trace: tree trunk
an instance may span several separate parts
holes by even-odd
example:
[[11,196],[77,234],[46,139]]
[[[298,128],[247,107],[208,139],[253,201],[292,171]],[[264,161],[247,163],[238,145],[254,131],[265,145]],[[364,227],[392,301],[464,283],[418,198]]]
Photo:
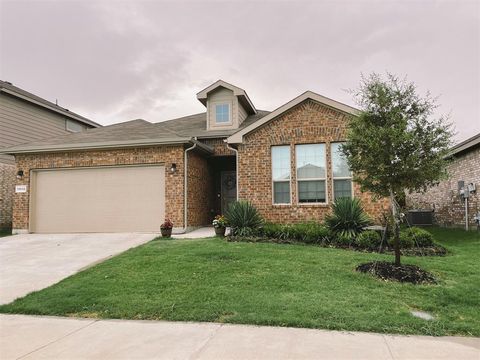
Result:
[[400,266],[401,264],[400,242],[399,237],[399,214],[397,213],[397,209],[395,203],[395,198],[392,190],[390,190],[390,196],[392,212],[394,223],[394,243],[395,261],[395,265]]

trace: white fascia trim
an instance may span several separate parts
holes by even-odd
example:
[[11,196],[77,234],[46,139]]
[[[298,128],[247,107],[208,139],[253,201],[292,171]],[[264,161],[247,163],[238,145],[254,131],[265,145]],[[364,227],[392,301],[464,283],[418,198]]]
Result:
[[243,136],[261,126],[297,105],[308,99],[318,102],[333,108],[352,115],[359,115],[359,110],[345,104],[336,101],[318,94],[311,91],[307,91],[278,108],[269,114],[257,121],[234,134],[227,138],[227,142],[230,144],[238,144],[243,142]]

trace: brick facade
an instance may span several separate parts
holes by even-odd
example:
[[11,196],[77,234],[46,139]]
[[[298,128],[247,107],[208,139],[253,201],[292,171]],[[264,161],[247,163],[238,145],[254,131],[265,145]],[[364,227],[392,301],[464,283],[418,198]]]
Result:
[[[165,195],[166,202],[165,207],[165,215],[171,218],[175,227],[183,227],[183,191],[184,172],[183,157],[184,151],[181,145],[141,148],[133,148],[114,150],[51,153],[16,155],[17,168],[24,171],[24,179],[17,179],[15,183],[29,186],[27,193],[19,193],[14,195],[13,229],[20,230],[27,230],[29,223],[29,201],[30,179],[30,169],[45,169],[102,166],[147,164],[164,163],[166,172],[165,179],[166,190]],[[176,163],[177,170],[173,175],[169,170],[171,163]]]
[[187,225],[192,227],[206,225],[210,224],[213,216],[211,212],[213,205],[213,189],[214,181],[211,169],[204,155],[189,151],[188,153],[188,160],[187,164],[188,168],[187,174],[188,180],[187,192],[188,196]]
[[0,229],[11,228],[12,218],[13,198],[14,194],[15,174],[15,164],[0,163]]
[[458,181],[462,180],[466,183],[474,183],[477,187],[477,191],[469,199],[469,225],[475,226],[474,218],[475,214],[480,212],[480,147],[477,147],[455,157],[448,167],[449,178],[441,182],[424,193],[416,193],[408,194],[406,199],[408,208],[434,209],[435,220],[439,225],[448,226],[465,226],[465,205],[464,200],[458,195]]
[[[297,204],[295,161],[295,145],[307,143],[325,143],[327,160],[327,191],[329,200],[333,198],[330,142],[344,141],[348,115],[310,100],[308,100],[286,112],[262,127],[245,136],[245,142],[238,147],[239,157],[238,183],[237,187],[240,199],[248,200],[255,205],[266,220],[281,223],[302,222],[312,220],[322,220],[330,209],[331,202],[324,204]],[[172,145],[110,150],[80,151],[16,155],[17,168],[24,171],[25,177],[15,183],[30,186],[29,177],[31,169],[41,169],[119,165],[131,165],[165,163],[166,202],[165,207],[167,217],[171,218],[176,228],[183,228],[184,184],[184,147],[180,145]],[[221,171],[235,169],[235,153],[228,149],[222,138],[202,140],[214,149],[214,155],[210,156],[193,151],[188,152],[188,182],[187,197],[188,201],[187,218],[189,227],[208,225],[218,210],[218,182]],[[292,205],[272,205],[271,160],[270,149],[272,145],[286,145],[291,145],[291,183]],[[28,230],[29,218],[29,193],[14,194],[13,229]],[[358,185],[354,184],[354,196],[362,199],[366,211],[377,221],[388,206],[386,198],[375,202],[370,194],[361,192]],[[172,163],[176,164],[177,171],[172,174],[169,169]]]
[[235,152],[227,148],[227,146],[225,142],[224,141],[225,138],[216,138],[212,139],[205,139],[201,141],[214,149],[214,156],[235,156]]
[[[310,100],[300,104],[244,137],[244,143],[239,146],[239,198],[248,200],[259,210],[263,217],[269,221],[281,223],[302,222],[312,220],[322,220],[329,211],[331,203],[323,204],[298,204],[297,199],[295,161],[295,144],[325,143],[326,147],[327,169],[327,187],[328,199],[333,199],[332,177],[330,143],[344,141],[348,115]],[[291,205],[273,205],[272,197],[271,150],[272,145],[290,145],[291,153]],[[382,213],[388,208],[389,202],[385,199],[375,201],[370,194],[361,192],[358,185],[354,184],[354,196],[360,198],[368,214],[378,223]]]

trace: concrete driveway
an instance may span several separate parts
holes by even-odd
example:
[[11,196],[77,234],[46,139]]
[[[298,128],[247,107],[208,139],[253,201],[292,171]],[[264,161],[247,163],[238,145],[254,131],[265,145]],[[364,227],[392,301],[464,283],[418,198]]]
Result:
[[31,292],[45,288],[89,266],[126,250],[144,243],[154,238],[156,234],[134,233],[103,233],[101,234],[24,234],[0,238],[0,304],[8,303]]

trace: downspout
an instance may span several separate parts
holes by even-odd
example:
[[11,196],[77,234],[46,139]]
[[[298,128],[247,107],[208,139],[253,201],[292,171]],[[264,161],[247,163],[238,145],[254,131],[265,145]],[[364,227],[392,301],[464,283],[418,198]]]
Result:
[[[178,232],[175,233],[177,234],[181,234],[186,233],[187,229],[187,218],[188,220],[187,212],[188,206],[187,208],[188,194],[188,151],[195,149],[197,147],[197,143],[195,142],[192,146],[186,149],[185,148],[184,155],[184,225],[182,229]],[[195,140],[198,138],[194,137],[193,139]]]
[[238,151],[237,149],[232,147],[228,144],[227,139],[223,139],[226,144],[227,148],[235,152],[236,160],[236,199],[238,202],[239,198],[239,191],[238,187],[239,181],[238,183],[239,175],[239,162]]

